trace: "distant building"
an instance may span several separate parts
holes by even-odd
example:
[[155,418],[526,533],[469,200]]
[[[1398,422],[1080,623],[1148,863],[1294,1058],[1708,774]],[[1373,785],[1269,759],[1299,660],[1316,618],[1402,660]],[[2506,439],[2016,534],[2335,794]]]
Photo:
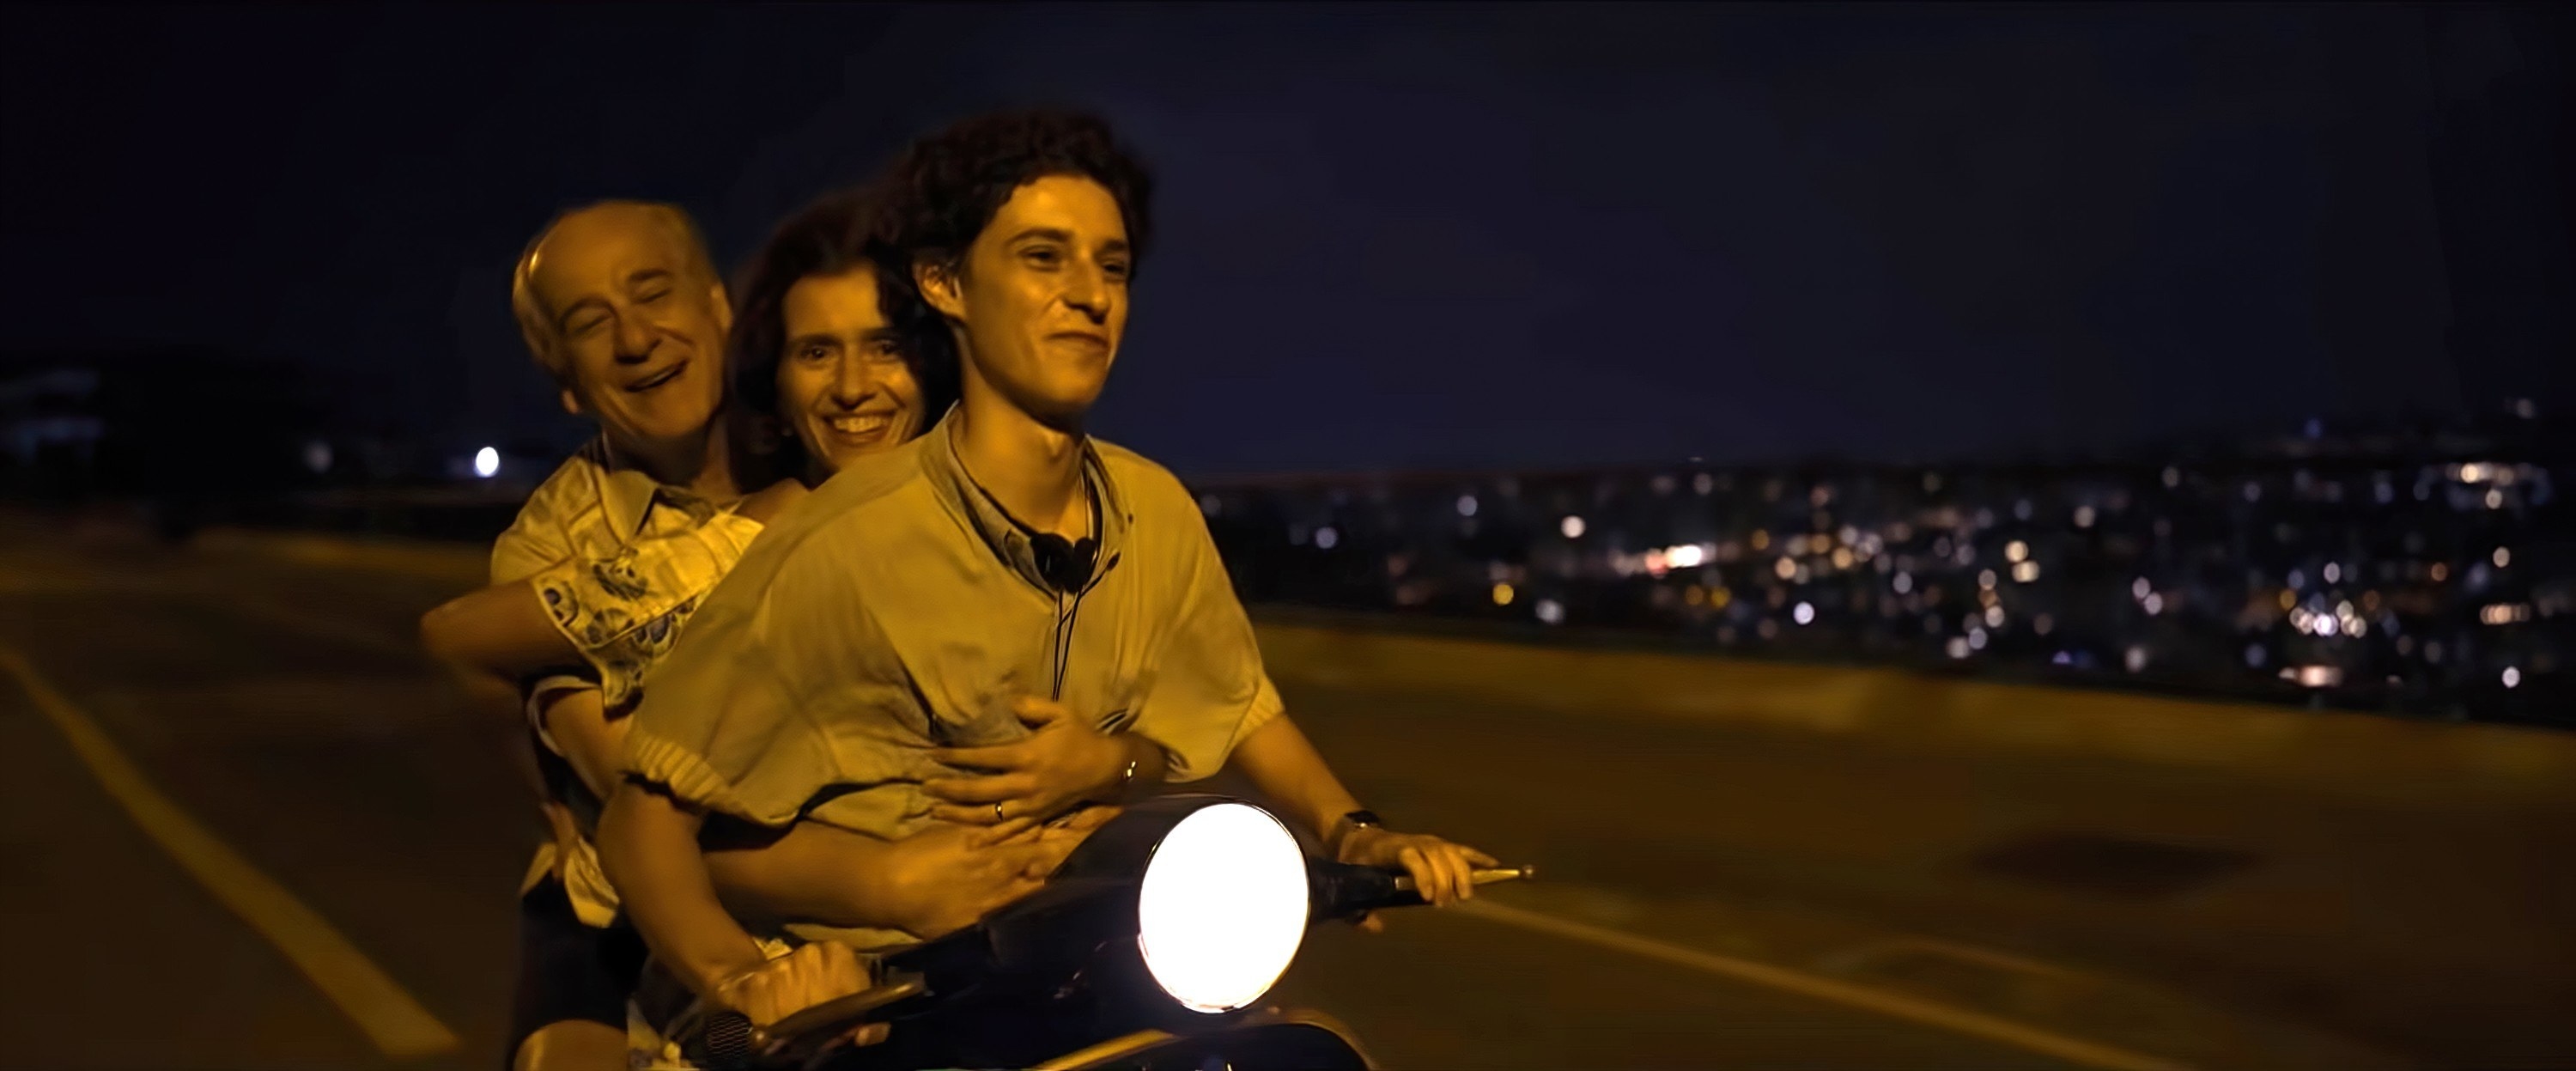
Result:
[[93,463],[105,423],[93,410],[100,380],[94,369],[63,368],[0,376],[0,449],[5,449],[7,467],[13,472],[28,473],[52,469],[82,469]]
[[51,352],[0,356],[0,493],[70,500],[104,498],[146,500],[169,514],[193,518],[224,504],[283,493],[311,476],[308,454],[322,410],[303,378],[286,365],[197,348],[163,348]]

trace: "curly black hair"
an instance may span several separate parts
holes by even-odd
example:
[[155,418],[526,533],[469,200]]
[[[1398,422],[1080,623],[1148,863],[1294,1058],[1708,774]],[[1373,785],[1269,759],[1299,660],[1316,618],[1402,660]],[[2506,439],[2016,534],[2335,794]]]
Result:
[[1050,109],[1031,109],[974,116],[912,143],[896,160],[883,180],[885,203],[877,236],[891,262],[907,265],[934,264],[953,271],[961,267],[965,252],[1019,186],[1053,174],[1088,177],[1109,191],[1120,207],[1133,260],[1141,263],[1150,241],[1152,179],[1146,168],[1117,141],[1105,121],[1087,113]]
[[880,227],[882,200],[867,188],[830,192],[782,222],[766,243],[746,262],[733,289],[735,311],[726,354],[736,450],[731,450],[739,486],[750,489],[805,475],[810,461],[800,440],[779,430],[778,371],[786,350],[784,304],[788,291],[805,278],[838,275],[865,267],[874,277],[881,310],[895,330],[898,348],[921,388],[922,429],[936,422],[959,395],[959,369],[953,336],[935,310],[922,303],[900,261],[889,261],[869,240]]

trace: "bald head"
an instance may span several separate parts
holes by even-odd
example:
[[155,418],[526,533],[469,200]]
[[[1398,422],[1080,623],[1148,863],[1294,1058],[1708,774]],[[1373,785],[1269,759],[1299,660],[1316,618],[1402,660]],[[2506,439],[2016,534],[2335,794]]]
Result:
[[513,312],[533,358],[560,381],[564,374],[560,357],[565,309],[549,308],[534,282],[549,254],[579,255],[606,243],[649,243],[679,267],[684,282],[696,287],[721,285],[721,278],[691,217],[677,206],[658,202],[610,200],[568,210],[558,215],[530,241],[516,265],[512,291]]
[[615,200],[575,210],[558,217],[530,243],[514,274],[513,307],[533,357],[556,379],[566,411],[594,418],[613,443],[641,457],[690,457],[706,440],[724,390],[723,351],[730,318],[725,292],[694,225],[684,212],[667,205]]

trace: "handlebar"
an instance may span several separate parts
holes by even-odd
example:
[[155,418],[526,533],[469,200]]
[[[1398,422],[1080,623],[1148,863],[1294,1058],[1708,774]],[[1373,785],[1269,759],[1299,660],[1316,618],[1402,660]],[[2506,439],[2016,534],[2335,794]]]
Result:
[[[1423,905],[1427,902],[1420,894],[1409,874],[1391,869],[1312,860],[1309,869],[1314,918],[1346,921],[1380,909]],[[1471,872],[1471,883],[1478,886],[1537,877],[1536,866],[1481,868]]]
[[763,1066],[801,1066],[880,1009],[929,992],[925,981],[917,976],[890,977],[866,989],[798,1011],[763,1029],[754,1027],[746,1016],[730,1009],[707,1012],[695,1032],[703,1052],[692,1055],[709,1071],[740,1071]]
[[[745,1071],[755,1067],[803,1066],[861,1024],[891,1006],[930,993],[930,986],[920,974],[887,975],[871,988],[796,1012],[762,1030],[754,1029],[745,1017],[730,1010],[706,1012],[696,1025],[697,1043],[688,1055],[710,1071]],[[1351,920],[1375,910],[1426,904],[1410,875],[1403,871],[1309,858],[1310,918],[1314,921]],[[1535,866],[1476,868],[1469,877],[1476,887],[1537,877]]]
[[827,1041],[856,1026],[870,1013],[929,991],[925,981],[917,976],[889,977],[867,989],[810,1007],[781,1019],[764,1032],[771,1038],[779,1039],[791,1050],[799,1047],[799,1042],[819,1038]]

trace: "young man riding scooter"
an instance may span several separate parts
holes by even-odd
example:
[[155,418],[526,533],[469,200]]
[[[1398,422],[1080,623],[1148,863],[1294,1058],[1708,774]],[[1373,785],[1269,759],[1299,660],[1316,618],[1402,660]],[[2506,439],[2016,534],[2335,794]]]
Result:
[[[1127,325],[1130,280],[1149,238],[1148,179],[1096,119],[1053,111],[972,118],[912,146],[888,175],[886,245],[957,340],[964,368],[962,403],[919,440],[846,469],[773,526],[703,605],[634,717],[621,784],[600,826],[602,857],[654,953],[711,1004],[766,974],[789,978],[715,896],[696,845],[710,813],[774,828],[815,822],[887,838],[949,822],[1015,828],[1235,764],[1264,795],[1345,861],[1404,868],[1438,904],[1472,895],[1470,871],[1490,858],[1436,837],[1390,832],[1359,806],[1285,714],[1194,500],[1161,466],[1085,434],[1083,419],[1102,389]],[[829,934],[866,947],[902,941],[903,933]],[[761,1026],[795,1009],[740,1009]],[[855,960],[830,989],[860,984]]]

